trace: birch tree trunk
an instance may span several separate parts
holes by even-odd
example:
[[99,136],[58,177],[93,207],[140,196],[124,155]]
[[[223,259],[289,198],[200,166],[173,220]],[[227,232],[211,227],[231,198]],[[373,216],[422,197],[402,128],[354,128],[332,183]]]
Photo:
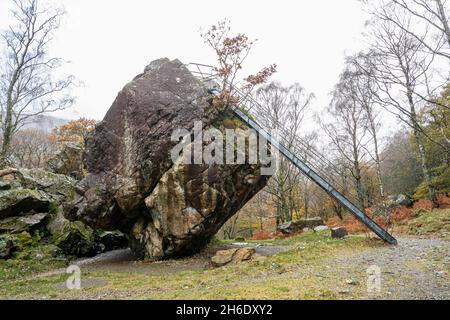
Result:
[[431,199],[434,208],[440,207],[437,198],[436,191],[433,185],[431,176],[430,171],[428,167],[428,161],[424,145],[424,141],[423,137],[422,132],[419,125],[416,112],[412,95],[411,91],[407,93],[408,97],[408,101],[410,106],[411,123],[412,121],[414,134],[416,141],[421,162],[421,166],[425,181],[427,185],[430,201]]

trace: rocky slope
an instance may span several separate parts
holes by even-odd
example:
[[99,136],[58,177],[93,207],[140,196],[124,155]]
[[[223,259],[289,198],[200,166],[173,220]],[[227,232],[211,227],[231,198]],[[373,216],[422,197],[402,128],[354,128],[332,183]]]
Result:
[[[15,252],[27,250],[30,246],[53,246],[52,252],[58,251],[62,254],[70,256],[89,256],[110,249],[120,248],[127,245],[125,236],[114,233],[115,239],[101,231],[96,231],[79,221],[72,222],[63,217],[62,210],[62,204],[73,198],[75,185],[77,181],[65,175],[56,174],[40,169],[18,169],[10,174],[1,177],[0,182],[0,259],[8,259],[14,256]],[[121,241],[120,245],[116,244]]]

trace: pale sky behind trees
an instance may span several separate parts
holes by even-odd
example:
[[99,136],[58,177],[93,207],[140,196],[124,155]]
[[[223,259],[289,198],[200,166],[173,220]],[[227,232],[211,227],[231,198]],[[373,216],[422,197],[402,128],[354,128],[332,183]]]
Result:
[[[345,54],[355,53],[364,47],[361,36],[367,16],[358,0],[325,0],[321,1],[301,0],[255,1],[230,0],[221,3],[205,0],[186,1],[182,0],[151,1],[137,0],[117,1],[99,0],[52,0],[54,4],[64,6],[68,13],[50,52],[72,62],[63,70],[74,75],[85,84],[73,91],[78,100],[73,108],[57,115],[68,118],[88,117],[101,120],[111,105],[119,90],[136,75],[140,73],[149,62],[162,57],[177,58],[185,63],[194,62],[214,64],[215,55],[200,37],[200,28],[206,29],[224,18],[230,19],[233,33],[240,32],[258,40],[249,57],[242,76],[258,71],[262,67],[276,63],[279,69],[272,79],[287,85],[297,82],[317,96],[313,107],[317,112],[330,102],[329,94],[338,80],[338,76],[343,69]],[[7,28],[11,22],[10,16],[11,0],[0,0],[0,29]]]

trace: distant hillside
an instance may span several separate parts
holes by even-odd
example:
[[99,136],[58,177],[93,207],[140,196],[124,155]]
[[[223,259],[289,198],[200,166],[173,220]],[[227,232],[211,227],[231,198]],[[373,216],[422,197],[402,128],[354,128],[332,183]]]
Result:
[[48,115],[39,115],[28,121],[27,122],[22,128],[22,129],[26,129],[33,128],[40,129],[47,132],[50,132],[55,128],[65,124],[69,122],[70,120],[65,119],[52,116]]

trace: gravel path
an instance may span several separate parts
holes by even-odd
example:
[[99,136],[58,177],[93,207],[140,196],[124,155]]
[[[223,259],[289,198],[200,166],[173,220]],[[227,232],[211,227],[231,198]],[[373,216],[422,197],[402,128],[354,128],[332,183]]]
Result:
[[422,239],[415,237],[398,237],[399,246],[384,247],[336,257],[328,263],[334,266],[333,270],[348,278],[350,283],[354,279],[366,280],[364,285],[366,289],[367,269],[372,266],[379,266],[381,273],[381,292],[373,294],[361,292],[363,298],[400,299],[450,299],[450,241],[431,239]]

